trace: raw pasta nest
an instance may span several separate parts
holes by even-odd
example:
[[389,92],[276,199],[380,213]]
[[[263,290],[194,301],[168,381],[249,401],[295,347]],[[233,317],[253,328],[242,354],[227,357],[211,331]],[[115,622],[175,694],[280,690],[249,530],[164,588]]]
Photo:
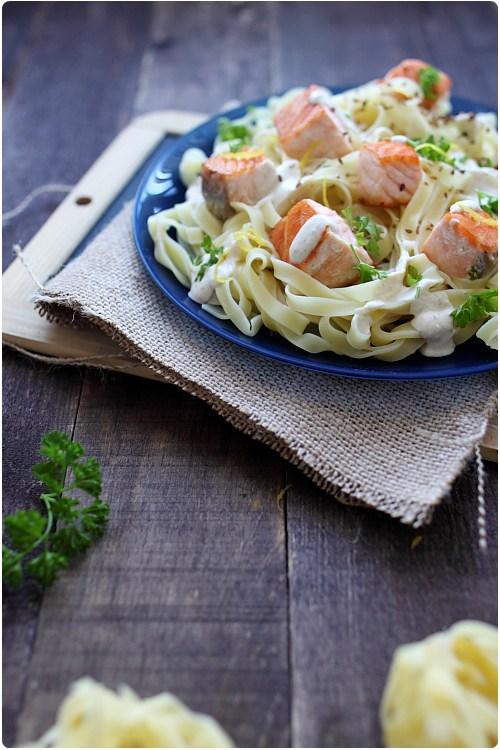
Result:
[[[449,102],[441,102],[439,116],[422,108],[419,86],[411,80],[397,78],[390,81],[376,81],[331,97],[336,110],[342,113],[355,150],[340,159],[291,160],[280,147],[272,116],[302,89],[294,89],[279,97],[271,97],[265,106],[252,109],[237,122],[246,126],[251,135],[251,145],[261,149],[284,176],[279,189],[253,205],[234,203],[235,214],[223,223],[211,214],[203,198],[199,174],[204,155],[199,149],[188,149],[181,163],[181,177],[190,185],[184,202],[150,217],[147,225],[155,246],[155,257],[192,293],[204,254],[202,245],[205,234],[223,251],[219,261],[205,272],[214,292],[202,309],[219,318],[229,320],[245,335],[254,337],[263,326],[278,333],[294,345],[310,353],[329,351],[355,358],[375,357],[387,361],[401,360],[419,350],[432,357],[425,334],[414,325],[415,304],[435,306],[446,311],[451,350],[475,334],[489,346],[497,348],[496,316],[455,329],[450,313],[472,293],[496,287],[497,273],[472,281],[447,277],[419,250],[432,230],[453,203],[475,194],[478,189],[496,194],[496,170],[479,164],[496,163],[497,145],[496,118],[489,113],[451,116]],[[389,276],[332,290],[293,265],[282,261],[273,247],[269,232],[295,202],[308,197],[340,212],[350,206],[354,215],[368,215],[380,228],[379,248],[383,261],[380,266]],[[422,158],[423,178],[408,205],[398,209],[371,208],[359,204],[357,173],[359,149],[365,143],[398,136],[414,138],[444,137],[454,145],[450,155],[456,158],[460,168]],[[417,287],[408,285],[408,265],[422,277]],[[230,143],[215,139],[214,154],[229,150]]]
[[56,723],[39,742],[37,746],[98,748],[142,747],[146,748],[233,747],[232,741],[216,721],[209,716],[191,711],[173,695],[165,693],[142,700],[126,685],[114,692],[90,678],[80,678],[72,687],[69,694],[60,707]]
[[497,742],[498,708],[498,633],[496,627],[477,621],[461,621],[447,631],[433,635],[420,642],[399,647],[395,652],[381,706],[381,717],[385,747],[494,747]]

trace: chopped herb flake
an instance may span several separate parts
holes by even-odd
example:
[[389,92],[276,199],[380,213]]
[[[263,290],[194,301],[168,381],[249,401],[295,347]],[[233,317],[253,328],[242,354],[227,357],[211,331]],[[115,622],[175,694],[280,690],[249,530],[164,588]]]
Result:
[[235,123],[226,118],[221,118],[218,122],[218,137],[222,142],[232,141],[230,148],[231,152],[238,152],[246,145],[250,144],[251,140],[251,133],[246,125]]
[[438,70],[430,65],[420,70],[418,77],[418,81],[423,94],[426,99],[437,99],[437,92],[435,86],[439,82],[440,74]]
[[463,328],[472,323],[487,317],[491,314],[498,311],[498,291],[495,289],[489,289],[484,291],[469,294],[464,302],[456,308],[451,314],[456,327]]
[[413,265],[409,264],[406,270],[405,282],[407,286],[411,287],[415,286],[422,280],[423,276],[421,272]]
[[216,247],[208,234],[204,233],[201,247],[205,254],[196,257],[193,261],[194,265],[199,266],[195,279],[195,281],[200,281],[204,276],[209,267],[215,265],[221,257],[223,251],[223,247]]

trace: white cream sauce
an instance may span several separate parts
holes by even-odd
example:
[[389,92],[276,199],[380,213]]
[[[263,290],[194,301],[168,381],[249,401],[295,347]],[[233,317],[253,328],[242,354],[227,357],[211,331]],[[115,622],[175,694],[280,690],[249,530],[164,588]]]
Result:
[[224,280],[231,277],[234,273],[238,262],[242,260],[243,253],[238,243],[236,240],[224,254],[216,267],[215,275],[216,283],[220,283]]
[[425,340],[425,343],[421,349],[422,354],[429,357],[440,357],[453,353],[455,346],[453,339],[454,328],[451,315],[453,308],[450,303],[446,292],[427,292],[423,291],[420,295],[415,297],[410,307],[410,311],[413,316],[412,325]]
[[[242,250],[237,242],[233,242],[230,248],[225,251],[218,263],[211,266],[206,270],[201,280],[196,280],[198,269],[194,269],[192,284],[188,296],[194,301],[200,304],[205,304],[210,301],[217,285],[234,274],[237,264],[242,258]],[[206,253],[202,258],[202,262],[209,260],[210,256]]]
[[270,195],[271,201],[276,208],[279,208],[280,204],[284,202],[297,188],[301,177],[301,173],[299,161],[294,159],[287,159],[275,168],[279,178],[279,183]]
[[402,286],[402,272],[395,272],[378,281],[378,293],[379,297],[366,303],[361,307],[355,310],[353,319],[356,323],[361,334],[369,339],[372,320],[372,313],[376,310],[385,308],[392,302],[397,304],[403,302],[406,295],[410,293],[410,289]]
[[296,235],[289,249],[289,256],[292,263],[303,263],[318,244],[326,228],[330,227],[335,231],[338,226],[338,221],[335,217],[320,215],[314,215],[305,222]]
[[[214,292],[216,284],[215,279],[215,266],[210,266],[205,272],[202,278],[197,281],[194,277],[188,296],[194,301],[200,304],[208,303]],[[208,259],[208,254],[204,259]],[[196,277],[197,270],[195,274]]]

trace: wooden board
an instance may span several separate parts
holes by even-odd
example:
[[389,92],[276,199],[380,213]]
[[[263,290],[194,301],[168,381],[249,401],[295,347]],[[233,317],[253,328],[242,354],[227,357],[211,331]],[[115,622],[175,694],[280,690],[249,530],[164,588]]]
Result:
[[[496,539],[496,466],[487,466],[488,553],[478,553],[476,527],[476,479],[473,465],[462,474],[419,545],[411,551],[412,532],[374,512],[342,507],[268,450],[235,431],[205,405],[167,384],[144,381],[111,371],[49,367],[4,350],[4,511],[35,505],[39,489],[29,474],[41,433],[54,427],[72,432],[101,460],[112,513],[110,529],[100,544],[44,594],[31,584],[4,598],[4,744],[11,746],[46,729],[76,670],[97,676],[111,686],[126,678],[143,696],[171,688],[194,706],[215,713],[240,746],[322,746],[339,739],[347,748],[380,746],[377,709],[393,645],[425,635],[465,615],[496,622],[497,580]],[[405,54],[423,56],[448,69],[456,80],[456,93],[493,103],[496,95],[496,7],[489,3],[459,3],[450,16],[448,3],[418,4],[352,3],[10,3],[4,7],[4,210],[16,205],[30,190],[48,181],[74,184],[130,119],[159,108],[216,112],[229,99],[247,99],[300,83],[349,84],[383,72]],[[4,264],[9,265],[13,242],[27,243],[54,210],[59,197],[39,198],[21,220],[4,226]],[[292,484],[279,507],[276,501],[277,489]],[[370,56],[351,52],[370,48]]]
[[[3,342],[37,352],[60,358],[99,357],[96,361],[100,366],[138,372],[137,364],[120,358],[117,363],[118,347],[98,331],[76,332],[50,323],[35,311],[32,300],[37,290],[37,281],[42,284],[60,269],[155,148],[167,134],[180,134],[194,127],[207,117],[201,114],[165,111],[137,117],[118,135],[71,191],[23,250],[22,257],[15,260],[3,274]],[[138,371],[145,376],[151,375],[148,368],[142,367]]]

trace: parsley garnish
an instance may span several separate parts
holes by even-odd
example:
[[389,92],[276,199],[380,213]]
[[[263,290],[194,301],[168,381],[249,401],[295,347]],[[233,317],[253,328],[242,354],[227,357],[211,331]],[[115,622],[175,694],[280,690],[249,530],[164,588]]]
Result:
[[[44,435],[41,442],[40,454],[47,459],[34,465],[31,473],[45,486],[45,490],[40,497],[46,511],[46,515],[36,510],[21,510],[4,518],[4,531],[9,540],[9,546],[4,545],[2,559],[3,579],[9,586],[17,586],[22,582],[25,572],[45,586],[52,585],[60,569],[67,568],[71,559],[88,548],[103,532],[108,518],[109,506],[100,499],[102,483],[100,466],[94,457],[84,459],[82,446],[63,433],[51,432]],[[80,500],[67,494],[78,489],[93,497],[93,503],[81,507]],[[36,550],[38,554],[26,562],[26,557]]]
[[230,151],[234,153],[240,151],[243,147],[251,142],[251,132],[245,125],[235,123],[226,118],[223,118],[218,121],[218,136],[221,141],[233,141],[230,147]]
[[478,165],[481,167],[493,167],[493,163],[491,159],[487,157],[482,157],[477,160]]
[[442,136],[436,144],[436,142],[433,135],[429,135],[426,139],[409,139],[408,144],[414,148],[420,155],[434,162],[443,162],[451,166],[456,166],[455,160],[447,155],[452,145],[444,138]]
[[418,81],[423,94],[426,99],[434,99],[438,96],[434,86],[439,82],[440,75],[438,70],[430,65],[421,69],[418,75]]
[[423,276],[421,272],[413,265],[409,264],[406,270],[405,282],[407,286],[411,287],[415,286],[422,280]]
[[492,195],[481,191],[477,191],[479,203],[480,208],[494,217],[498,217],[498,198]]
[[409,264],[406,269],[405,282],[408,287],[412,287],[417,286],[416,291],[415,298],[419,297],[422,287],[418,286],[423,277],[422,273],[413,265]]
[[353,216],[351,207],[350,206],[342,211],[342,214],[353,231],[357,240],[358,244],[365,248],[372,257],[376,258],[380,255],[379,241],[381,237],[381,231],[379,226],[367,215]]
[[469,294],[464,302],[456,308],[451,314],[456,327],[463,328],[472,323],[487,317],[491,313],[498,312],[498,292],[495,288],[483,291]]
[[220,258],[223,252],[223,248],[216,247],[208,234],[204,233],[201,247],[204,251],[204,255],[196,257],[193,262],[195,265],[199,266],[195,279],[197,281],[201,280],[209,267],[216,264]]
[[359,283],[365,283],[377,279],[381,279],[388,276],[388,272],[380,270],[360,260],[353,246],[351,246],[351,249],[357,262],[353,267],[355,269],[359,272],[360,276]]

